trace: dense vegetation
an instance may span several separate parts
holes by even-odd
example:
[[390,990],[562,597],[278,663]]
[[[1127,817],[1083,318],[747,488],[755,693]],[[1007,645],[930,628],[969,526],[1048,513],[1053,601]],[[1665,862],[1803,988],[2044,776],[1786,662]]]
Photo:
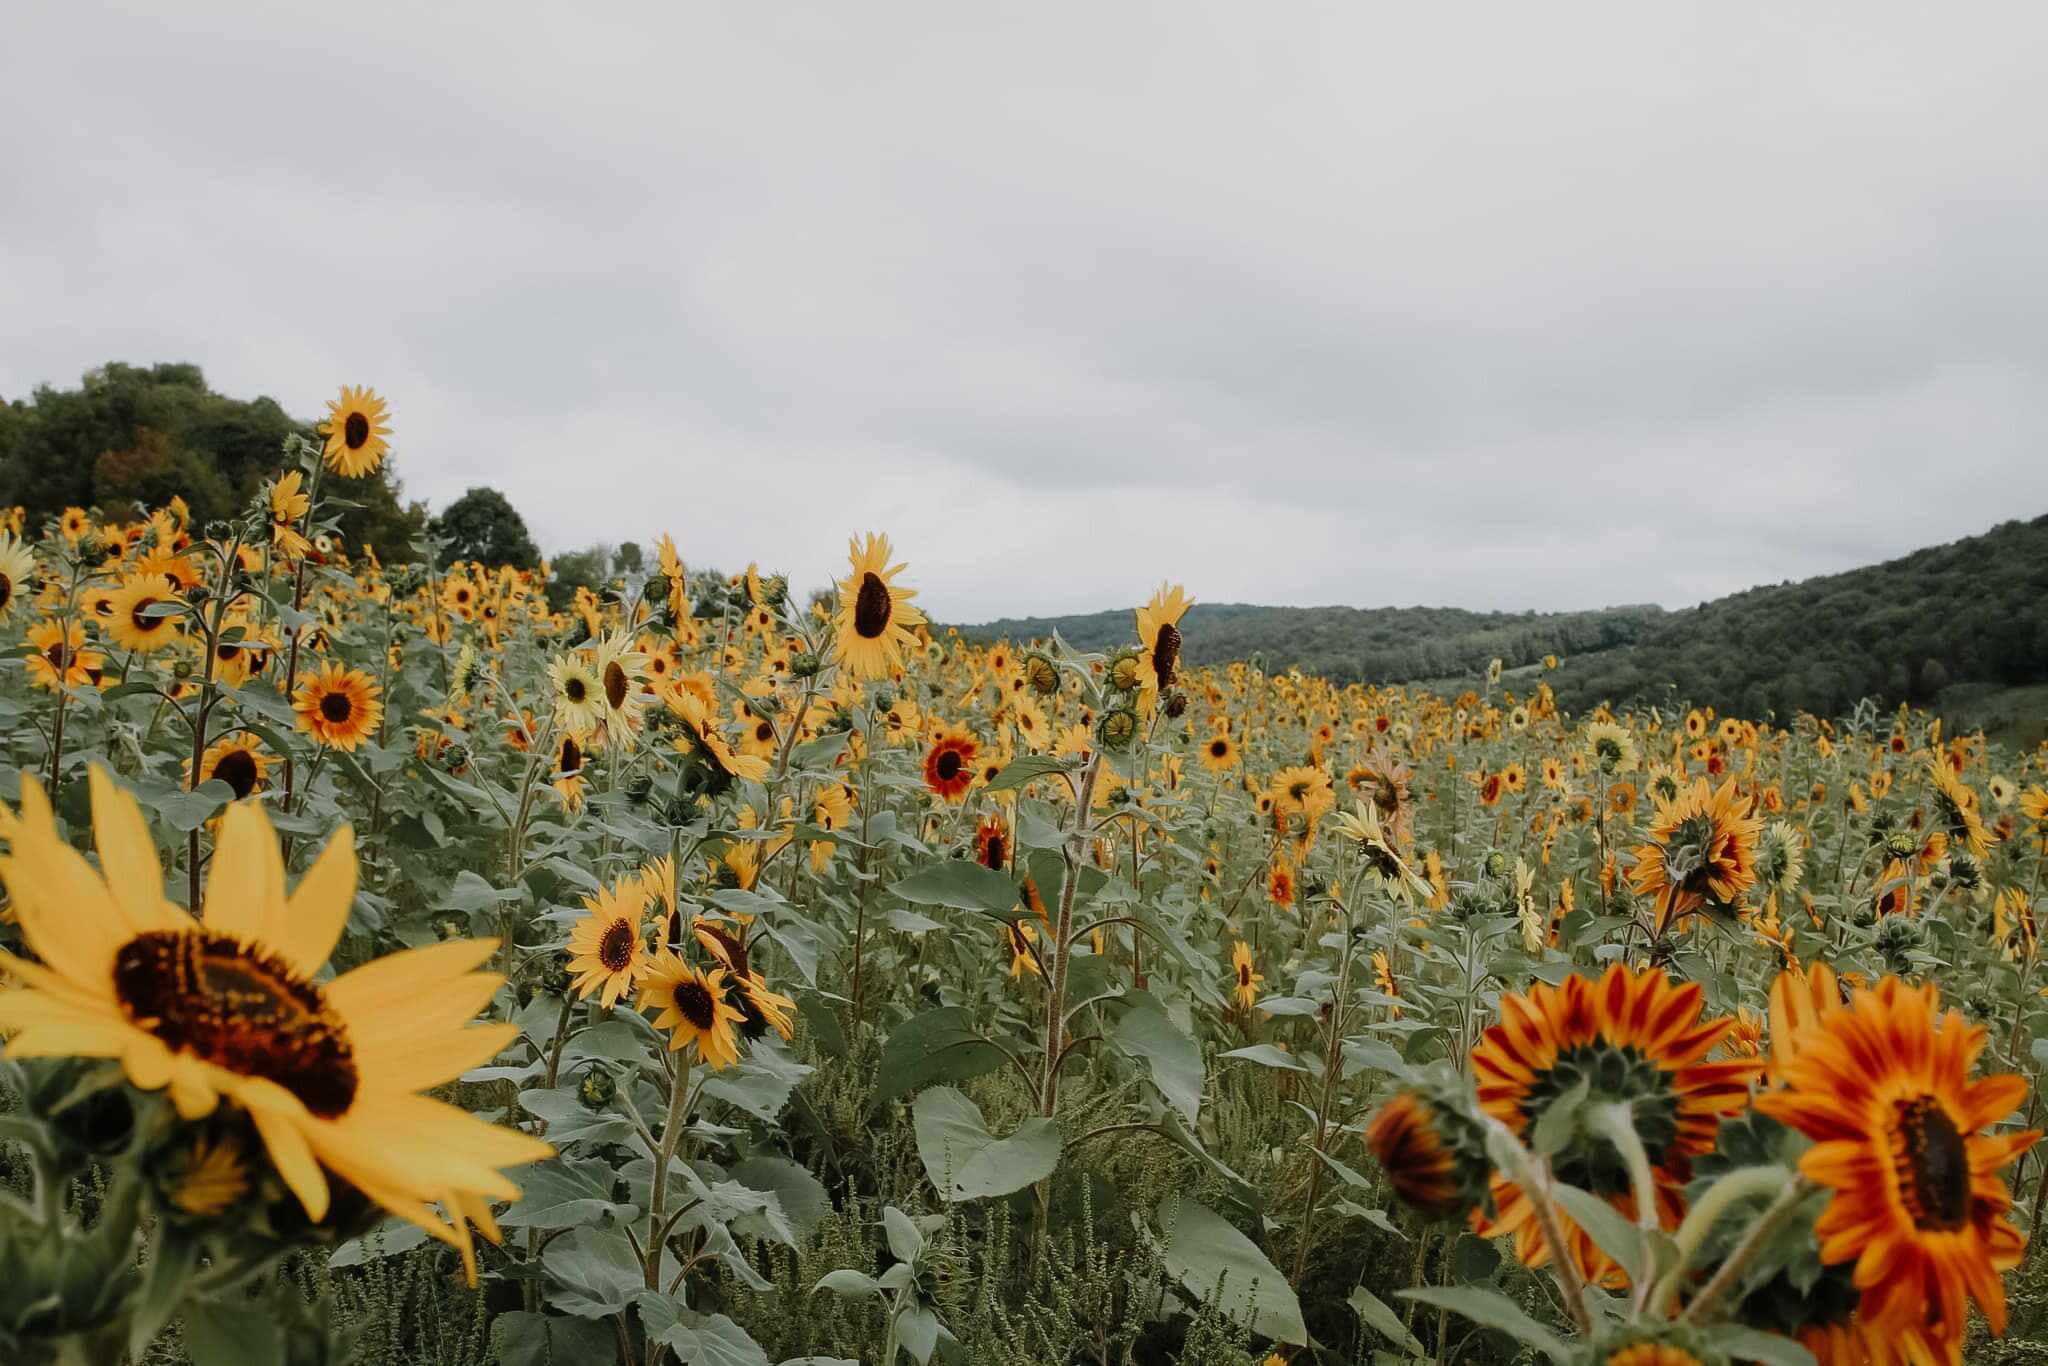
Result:
[[[1510,667],[1536,663],[1546,656],[1604,650],[1633,642],[1666,617],[1654,604],[1565,613],[1490,613],[1451,608],[1280,607],[1200,603],[1189,610],[1188,661],[1199,665],[1251,659],[1276,672],[1294,668],[1342,682],[1364,681],[1396,683],[1477,673],[1498,657]],[[1055,633],[1079,650],[1103,649],[1128,635],[1129,608],[1087,614],[1005,619],[960,629],[971,640],[1046,638]]]

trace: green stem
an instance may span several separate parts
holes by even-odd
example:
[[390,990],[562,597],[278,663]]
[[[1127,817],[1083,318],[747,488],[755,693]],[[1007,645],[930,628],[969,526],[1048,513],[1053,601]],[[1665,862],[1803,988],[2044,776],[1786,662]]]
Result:
[[1783,1167],[1773,1165],[1735,1169],[1725,1174],[1709,1187],[1684,1218],[1674,1236],[1677,1252],[1677,1262],[1658,1284],[1650,1302],[1668,1315],[1680,1290],[1684,1273],[1714,1227],[1728,1210],[1739,1203],[1780,1190],[1790,1175]]

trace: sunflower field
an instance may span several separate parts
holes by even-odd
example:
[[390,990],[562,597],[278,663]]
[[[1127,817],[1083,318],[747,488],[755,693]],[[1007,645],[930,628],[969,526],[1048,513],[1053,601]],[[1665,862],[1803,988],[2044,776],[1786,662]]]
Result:
[[0,1363],[806,1364],[1550,1362],[1618,1366],[2048,1360],[2048,1280],[2031,1265],[2048,1179],[2038,1138],[2044,988],[2035,912],[2048,854],[2048,759],[1875,707],[1775,726],[1683,706],[1560,713],[1542,672],[1477,678],[1456,696],[1182,662],[1184,591],[1162,586],[1112,651],[1048,640],[973,642],[927,621],[886,535],[856,536],[838,582],[801,598],[779,574],[693,571],[667,536],[654,573],[549,608],[547,569],[389,564],[337,533],[352,483],[378,469],[392,430],[378,395],[347,388],[238,519],[198,526],[178,500],[125,523],[84,508],[0,536]]

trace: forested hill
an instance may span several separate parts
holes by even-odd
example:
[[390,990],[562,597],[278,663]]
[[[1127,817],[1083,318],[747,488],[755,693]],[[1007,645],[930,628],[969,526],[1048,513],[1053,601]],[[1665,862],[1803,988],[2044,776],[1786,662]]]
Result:
[[[1478,672],[1496,657],[1510,667],[1534,663],[1546,656],[1612,649],[1636,640],[1667,615],[1657,606],[1629,606],[1570,613],[1488,613],[1449,608],[1278,607],[1197,603],[1182,622],[1185,658],[1197,665],[1255,659],[1270,671],[1293,667],[1342,681],[1402,682]],[[1076,648],[1094,650],[1132,640],[1133,613],[1127,609],[1066,616],[1005,619],[959,629],[970,639],[1024,642],[1057,633]]]
[[1743,714],[1840,713],[1865,696],[1925,706],[1969,688],[2012,688],[2048,681],[2048,515],[1845,573],[1750,590],[1667,615],[1630,647],[1569,657],[1552,680],[1563,705],[1577,709],[1601,701],[1660,701],[1678,696]]

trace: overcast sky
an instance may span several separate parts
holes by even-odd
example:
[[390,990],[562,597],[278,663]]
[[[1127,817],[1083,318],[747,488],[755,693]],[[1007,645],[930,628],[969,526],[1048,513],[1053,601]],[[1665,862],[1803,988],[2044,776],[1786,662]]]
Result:
[[889,530],[929,611],[947,620],[1125,605],[1168,576],[1203,600],[1567,609],[1646,599],[1677,606],[1745,586],[1849,567],[2048,510],[2048,7],[2037,3],[1378,5],[1022,3],[321,4],[11,4],[0,62],[0,396],[113,360],[199,362],[215,388],[313,416],[341,383],[370,383],[390,399],[405,490],[438,508],[473,483],[505,490],[548,550],[673,532],[691,563],[780,567],[808,585],[835,571],[852,531]]

